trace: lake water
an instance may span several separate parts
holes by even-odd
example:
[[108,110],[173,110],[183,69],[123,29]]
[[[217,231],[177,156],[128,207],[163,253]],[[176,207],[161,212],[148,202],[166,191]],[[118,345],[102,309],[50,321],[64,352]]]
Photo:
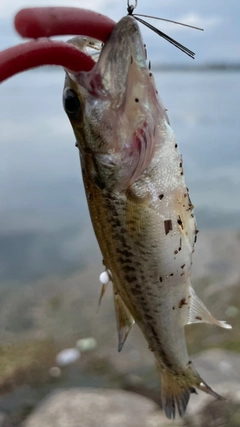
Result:
[[[0,281],[27,281],[49,274],[65,274],[99,258],[100,256],[91,227],[82,183],[77,150],[74,145],[74,137],[67,118],[62,108],[62,92],[64,72],[42,69],[14,77],[0,86],[0,138],[1,144],[0,169]],[[155,76],[160,95],[169,114],[171,124],[176,134],[179,146],[183,156],[185,174],[191,197],[194,204],[199,228],[239,228],[240,208],[240,122],[239,114],[240,92],[240,73],[226,72],[157,72]]]

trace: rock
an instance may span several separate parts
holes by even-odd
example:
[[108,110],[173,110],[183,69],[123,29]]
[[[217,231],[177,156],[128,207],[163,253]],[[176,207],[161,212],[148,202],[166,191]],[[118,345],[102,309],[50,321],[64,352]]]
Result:
[[187,409],[187,415],[185,419],[185,423],[186,427],[214,427],[218,426],[239,427],[240,423],[240,385],[239,355],[229,351],[217,349],[212,349],[201,353],[193,358],[194,364],[201,376],[213,390],[225,398],[227,400],[218,400],[198,390],[198,395],[193,395]]
[[4,427],[7,426],[7,421],[8,423],[7,416],[5,413],[1,412],[0,413],[0,427]]
[[208,382],[217,386],[227,382],[232,383],[236,382],[236,383],[240,384],[240,370],[239,368],[240,358],[239,354],[227,350],[219,349],[211,349],[203,352],[199,353],[193,358],[194,364],[197,369],[202,377]]
[[73,363],[77,361],[80,357],[80,351],[76,348],[66,348],[59,352],[56,356],[56,362],[58,366],[63,367]]
[[176,426],[176,422],[167,420],[163,414],[151,400],[126,391],[105,389],[76,389],[58,390],[45,399],[24,422],[23,427],[108,427],[157,427]]
[[90,351],[96,349],[97,345],[97,342],[95,338],[93,337],[87,337],[89,338],[84,338],[77,340],[76,344],[76,348],[80,350],[82,352]]

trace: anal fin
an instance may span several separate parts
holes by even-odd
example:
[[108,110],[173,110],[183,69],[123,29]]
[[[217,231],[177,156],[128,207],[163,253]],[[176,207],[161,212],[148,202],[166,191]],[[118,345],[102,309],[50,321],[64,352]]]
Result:
[[135,323],[135,321],[129,310],[116,290],[114,290],[114,300],[116,316],[117,323],[118,337],[118,349],[119,353],[121,351],[129,333],[133,324]]
[[209,311],[204,304],[196,294],[193,288],[190,288],[191,293],[190,306],[190,307],[187,324],[198,323],[209,323],[214,324],[226,329],[230,329],[233,327],[224,321],[217,320]]

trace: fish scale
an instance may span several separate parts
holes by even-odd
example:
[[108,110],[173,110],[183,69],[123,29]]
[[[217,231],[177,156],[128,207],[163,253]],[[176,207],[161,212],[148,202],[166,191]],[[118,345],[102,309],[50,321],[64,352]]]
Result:
[[[121,296],[124,302],[128,306],[136,321],[139,317],[142,323],[146,321],[141,328],[148,337],[149,344],[152,348],[156,348],[156,337],[149,333],[149,320],[153,320],[160,330],[166,327],[164,319],[172,307],[170,298],[168,304],[163,303],[165,307],[159,308],[159,301],[165,297],[166,292],[169,292],[165,285],[161,284],[159,278],[163,276],[163,282],[167,282],[168,287],[176,287],[175,278],[170,276],[171,271],[167,265],[165,271],[160,264],[165,265],[164,259],[161,264],[160,247],[157,238],[155,245],[151,239],[146,240],[142,238],[142,234],[149,234],[148,229],[152,230],[152,222],[156,223],[154,219],[151,220],[150,214],[145,213],[144,217],[148,219],[145,224],[145,228],[141,229],[141,234],[134,233],[133,224],[126,221],[126,196],[117,197],[107,193],[105,194],[94,184],[94,189],[89,189],[89,181],[84,178],[86,188],[86,193],[90,192],[93,196],[89,201],[89,207],[92,220],[96,217],[101,218],[107,214],[104,228],[100,222],[95,225],[95,232],[100,243],[100,248],[104,256],[104,262],[106,266],[111,272],[116,290]],[[189,294],[186,288],[185,292],[179,288],[179,291],[175,289],[175,296],[179,302],[184,298],[188,298]],[[178,328],[175,325],[173,338],[169,331],[162,338],[166,346],[166,337],[172,343],[176,336]],[[175,312],[175,318],[177,323],[179,323],[179,316],[176,311],[180,310],[177,304]],[[187,317],[186,308],[184,308],[185,314],[185,318]],[[163,319],[162,326],[160,315],[162,315]],[[122,226],[126,232],[122,234]],[[162,233],[164,233],[164,226],[162,225]],[[128,270],[134,268],[134,272]],[[135,292],[137,286],[138,292]]]
[[[165,109],[158,95],[153,76],[146,65],[145,50],[138,25],[132,16],[127,16],[118,22],[102,50],[96,64],[90,72],[81,72],[76,75],[67,72],[63,99],[64,106],[73,128],[79,150],[83,177],[91,219],[113,290],[120,352],[134,322],[140,327],[155,357],[161,383],[162,404],[167,418],[175,418],[177,411],[181,417],[184,413],[191,393],[195,392],[196,387],[220,399],[222,398],[208,386],[196,371],[188,356],[184,332],[185,324],[207,322],[226,328],[231,328],[226,323],[215,319],[196,295],[191,285],[191,266],[197,231],[193,208],[185,181],[182,158]],[[104,281],[101,298],[107,285]]]

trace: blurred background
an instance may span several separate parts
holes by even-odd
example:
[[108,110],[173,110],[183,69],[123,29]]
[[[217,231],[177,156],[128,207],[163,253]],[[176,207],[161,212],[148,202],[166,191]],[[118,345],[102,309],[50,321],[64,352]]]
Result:
[[[135,391],[161,406],[158,380],[153,359],[137,327],[131,332],[121,354],[117,353],[117,338],[111,286],[108,290],[98,313],[97,308],[100,291],[99,274],[103,271],[101,256],[92,229],[84,193],[78,155],[71,127],[62,107],[63,69],[46,67],[23,73],[3,83],[0,87],[0,393],[0,427],[24,426],[62,426],[60,419],[42,424],[35,406],[53,391],[68,387],[94,387],[103,393],[106,388]],[[186,330],[189,352],[202,376],[219,392],[230,396],[232,404],[223,410],[202,394],[191,399],[187,417],[176,425],[201,426],[240,426],[239,392],[240,312],[240,226],[240,129],[239,110],[240,88],[240,3],[235,0],[190,1],[164,0],[157,2],[140,0],[136,11],[203,27],[204,32],[156,21],[151,23],[197,53],[194,61],[144,27],[141,28],[160,95],[166,108],[183,157],[185,174],[200,231],[193,263],[193,285],[213,314],[233,325],[231,332],[208,325],[187,326]],[[33,0],[0,0],[0,51],[22,41],[13,28],[13,15],[23,7],[49,6],[49,1]],[[117,21],[126,13],[126,0],[93,0],[87,5],[91,9],[107,15]],[[54,1],[50,5],[85,7],[86,1]],[[93,427],[77,417],[75,425],[70,419],[65,423],[71,427]],[[152,425],[161,426],[169,425],[158,415]],[[133,416],[124,425],[133,427]],[[76,399],[79,408],[82,395]]]

